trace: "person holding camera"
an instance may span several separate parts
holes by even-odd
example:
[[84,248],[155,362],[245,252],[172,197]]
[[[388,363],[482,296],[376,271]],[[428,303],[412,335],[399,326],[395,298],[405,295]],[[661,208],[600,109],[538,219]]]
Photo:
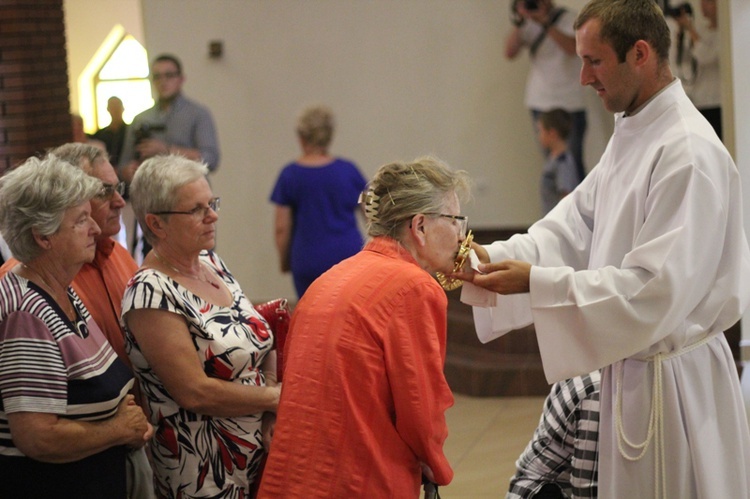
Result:
[[151,67],[151,76],[157,101],[153,107],[137,115],[128,129],[119,161],[118,169],[121,179],[129,183],[141,161],[157,155],[170,154],[178,154],[192,160],[206,163],[210,171],[214,171],[218,168],[220,155],[215,126],[211,113],[207,108],[185,97],[181,92],[185,79],[180,61],[173,55],[163,54],[156,58]]
[[[118,163],[118,177],[129,184],[142,161],[158,155],[175,154],[206,164],[211,173],[219,167],[220,154],[214,121],[209,109],[182,95],[182,87],[185,81],[181,63],[174,55],[162,54],[155,59],[151,67],[151,77],[157,101],[153,107],[137,115],[128,129]],[[135,233],[132,237],[132,252],[139,263],[151,248],[149,244],[144,238],[140,228],[135,222]]]
[[528,48],[531,64],[527,80],[525,95],[525,103],[530,110],[534,125],[541,113],[556,108],[561,108],[571,114],[573,122],[568,139],[569,146],[577,165],[579,178],[586,176],[583,160],[583,142],[587,123],[583,90],[579,82],[580,62],[576,55],[576,46],[573,25],[575,13],[569,10],[555,6],[553,0],[513,0],[511,6],[511,17],[514,27],[507,37],[505,44],[505,55],[507,59],[516,59],[524,48]]
[[718,16],[716,0],[701,0],[700,7],[704,21],[696,26],[691,6],[687,3],[669,10],[667,14],[674,17],[678,26],[676,46],[678,61],[678,74],[688,87],[688,94],[695,105],[711,124],[719,137],[722,138],[720,62],[719,51],[720,39],[717,27]]

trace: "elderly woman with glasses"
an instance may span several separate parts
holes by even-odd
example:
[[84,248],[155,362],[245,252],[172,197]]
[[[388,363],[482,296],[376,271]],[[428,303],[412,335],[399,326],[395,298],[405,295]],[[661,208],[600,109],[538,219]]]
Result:
[[362,196],[369,240],[362,251],[326,272],[311,285],[294,310],[285,352],[284,384],[275,432],[259,495],[263,498],[290,497],[376,497],[417,498],[422,474],[435,483],[448,484],[454,476],[442,449],[447,433],[444,411],[454,402],[443,373],[446,347],[447,296],[432,274],[451,273],[459,246],[465,239],[466,218],[460,215],[459,197],[469,193],[466,171],[454,171],[437,159],[426,157],[411,162],[382,165]]
[[273,337],[266,322],[261,318],[221,259],[210,250],[214,247],[219,204],[205,177],[208,171],[205,165],[180,156],[171,155],[152,157],[141,164],[131,184],[131,198],[136,216],[153,248],[130,283],[123,299],[123,319],[131,362],[141,385],[156,433],[151,449],[157,492],[161,497],[246,497],[255,478],[263,453],[261,424],[264,411],[276,412],[281,387],[276,384],[276,354],[272,351]]
[[0,482],[0,497],[25,497],[126,498],[126,456],[129,449],[142,447],[152,436],[153,430],[129,391],[133,385],[132,373],[118,357],[70,284],[83,265],[93,260],[100,229],[92,217],[91,200],[102,193],[102,182],[54,155],[42,159],[32,158],[0,179],[0,228],[18,262],[0,281],[0,467],[4,476]]

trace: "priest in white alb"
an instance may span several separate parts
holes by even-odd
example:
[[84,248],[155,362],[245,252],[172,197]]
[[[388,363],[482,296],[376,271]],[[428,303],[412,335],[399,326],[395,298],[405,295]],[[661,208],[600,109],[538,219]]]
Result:
[[750,489],[750,434],[734,360],[723,333],[739,319],[750,302],[750,252],[743,227],[741,183],[735,164],[707,121],[699,114],[668,66],[669,30],[654,0],[593,0],[581,11],[575,25],[578,54],[582,62],[581,83],[592,87],[615,118],[615,130],[599,163],[573,192],[525,234],[475,249],[480,265],[456,275],[471,282],[464,286],[461,300],[473,305],[479,338],[486,342],[520,326],[534,323],[547,380],[551,383],[602,368],[599,449],[599,498],[698,498],[747,499]]

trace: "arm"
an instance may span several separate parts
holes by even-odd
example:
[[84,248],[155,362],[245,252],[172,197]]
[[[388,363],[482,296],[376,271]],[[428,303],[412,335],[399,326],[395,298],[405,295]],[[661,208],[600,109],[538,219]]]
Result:
[[443,452],[443,443],[448,434],[444,413],[453,403],[453,397],[443,374],[446,344],[447,316],[447,300],[444,291],[433,281],[422,283],[405,292],[398,308],[394,311],[385,339],[385,365],[393,396],[396,425],[396,429],[421,463],[432,472],[435,482],[443,486],[451,481],[453,472]]
[[[207,109],[202,109],[200,116],[195,125],[193,140],[197,151],[199,160],[205,162],[212,173],[218,169],[220,161],[220,153],[215,124],[212,116]],[[173,143],[172,147],[176,147]]]
[[720,59],[719,42],[719,38],[718,33],[714,30],[705,32],[705,36],[701,36],[699,32],[695,29],[691,23],[690,35],[693,40],[692,54],[696,61],[701,66],[705,66],[711,64],[718,64]]
[[574,56],[576,55],[576,44],[575,37],[567,35],[563,32],[554,24],[547,26],[547,36],[557,44],[566,54]]
[[506,59],[512,60],[516,58],[519,54],[523,48],[524,44],[523,40],[521,36],[521,26],[515,26],[506,38],[505,43],[505,48],[504,52]]
[[552,10],[549,6],[542,4],[539,9],[532,11],[528,11],[519,6],[525,18],[530,19],[543,27],[546,31],[546,35],[552,40],[567,54],[572,56],[576,56],[576,45],[574,33],[562,29],[560,25],[561,19],[569,13],[565,12],[557,18],[553,24],[553,15],[557,10]]
[[[277,387],[281,390],[281,383],[278,382],[277,367],[277,352],[274,350],[267,354],[261,367],[266,379],[266,386],[273,387]],[[262,418],[262,422],[261,429],[263,446],[266,453],[270,452],[270,447],[275,429],[276,419],[276,415],[274,411],[264,411]]]
[[199,107],[193,111],[189,111],[181,117],[192,124],[178,135],[172,137],[168,140],[162,137],[158,138],[150,138],[142,141],[135,147],[142,158],[147,158],[158,155],[167,154],[176,154],[184,156],[192,160],[206,163],[210,171],[214,171],[218,168],[220,156],[217,136],[213,119],[207,109]]
[[695,27],[691,16],[687,12],[683,11],[676,19],[679,26],[681,30],[688,34],[693,43],[700,41],[700,36]]
[[196,413],[220,417],[242,416],[265,411],[275,411],[278,405],[280,388],[276,386],[257,386],[245,385],[207,376],[194,347],[184,319],[178,315],[164,310],[150,309],[136,309],[128,311],[124,318],[127,325],[137,342],[147,361],[177,403],[182,407]]
[[276,247],[279,257],[281,271],[285,273],[290,271],[290,253],[291,237],[293,225],[293,221],[292,208],[288,206],[276,205],[275,214],[274,231]]
[[136,405],[132,395],[127,395],[119,404],[115,415],[103,421],[88,422],[63,418],[47,413],[17,412],[8,414],[8,419],[14,444],[24,455],[43,462],[58,463],[73,462],[98,453],[115,446],[126,445],[136,448],[143,446],[152,436],[153,430],[140,407]]
[[512,30],[505,39],[505,48],[504,52],[506,59],[512,60],[516,58],[525,44],[522,34],[522,27],[528,19],[528,12],[523,7],[523,3],[519,0],[513,0],[513,4],[512,8],[514,12],[512,14],[514,18],[513,22],[514,26]]

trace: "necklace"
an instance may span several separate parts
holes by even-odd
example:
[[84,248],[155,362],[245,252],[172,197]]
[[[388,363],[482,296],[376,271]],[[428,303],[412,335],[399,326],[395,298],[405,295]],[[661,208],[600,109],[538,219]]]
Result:
[[210,285],[216,289],[220,289],[219,284],[218,284],[209,278],[205,276],[205,269],[203,263],[199,262],[201,270],[200,275],[196,276],[186,273],[181,270],[165,260],[156,250],[157,249],[152,249],[153,253],[157,260],[166,266],[173,271],[185,277],[192,279],[201,281]]

